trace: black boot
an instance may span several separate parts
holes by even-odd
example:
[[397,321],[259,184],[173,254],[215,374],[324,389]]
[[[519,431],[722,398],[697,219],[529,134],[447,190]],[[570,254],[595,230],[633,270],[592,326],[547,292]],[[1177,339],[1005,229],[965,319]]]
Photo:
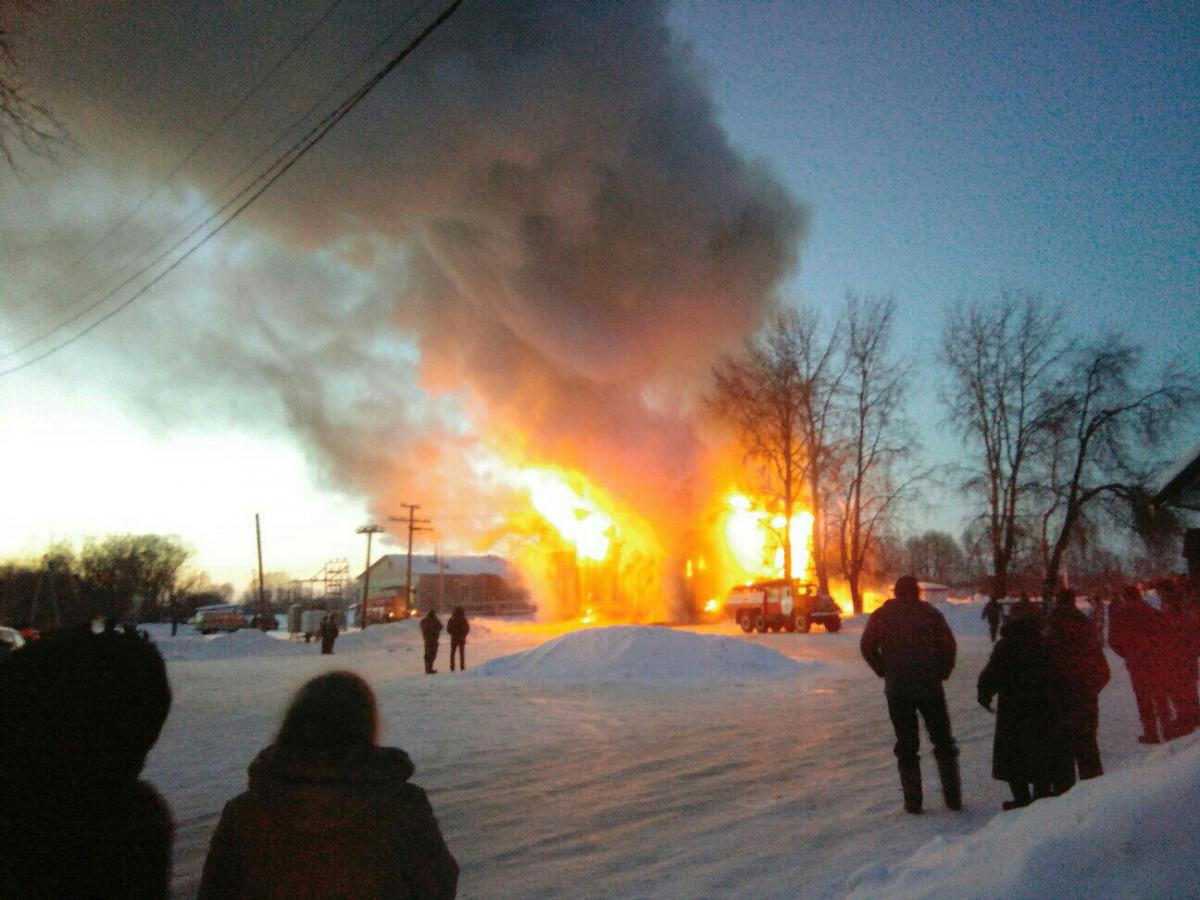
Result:
[[905,811],[911,814],[918,814],[922,812],[922,788],[921,771],[918,765],[909,767],[900,763],[899,772],[903,794]]
[[945,803],[948,809],[957,811],[962,809],[961,782],[958,762],[956,758],[937,759],[937,766],[942,786]]

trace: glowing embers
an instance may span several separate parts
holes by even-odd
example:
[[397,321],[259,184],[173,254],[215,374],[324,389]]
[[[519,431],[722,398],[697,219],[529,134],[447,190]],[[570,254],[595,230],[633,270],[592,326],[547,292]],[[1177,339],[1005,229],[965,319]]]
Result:
[[[753,503],[750,498],[736,492],[728,495],[723,527],[725,543],[740,580],[753,580],[761,578],[784,576],[785,559],[783,533],[787,520],[781,515],[771,513]],[[792,577],[803,578],[809,571],[813,517],[807,510],[793,515],[789,529],[792,554]]]
[[616,532],[616,526],[612,518],[604,512],[588,497],[571,486],[564,475],[550,469],[527,469],[522,474],[534,508],[574,549],[580,559],[601,562],[608,557],[609,549]]

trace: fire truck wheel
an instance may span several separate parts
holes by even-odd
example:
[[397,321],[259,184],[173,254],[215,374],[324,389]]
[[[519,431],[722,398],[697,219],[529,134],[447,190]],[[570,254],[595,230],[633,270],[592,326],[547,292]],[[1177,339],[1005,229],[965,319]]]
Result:
[[804,616],[803,619],[798,622],[798,629],[803,633],[809,633],[812,626],[812,621],[808,616]]
[[839,617],[826,620],[825,624],[826,630],[831,633],[834,633],[839,631],[841,627],[841,622]]
[[761,634],[766,632],[767,628],[765,617],[761,614],[757,614],[754,618],[754,627],[757,632]]
[[747,633],[752,632],[753,624],[751,618],[747,613],[741,613],[738,618],[738,623],[743,631]]

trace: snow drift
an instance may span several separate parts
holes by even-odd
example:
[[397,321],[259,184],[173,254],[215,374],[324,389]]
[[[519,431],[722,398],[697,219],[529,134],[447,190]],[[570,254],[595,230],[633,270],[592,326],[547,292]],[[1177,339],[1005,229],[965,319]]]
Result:
[[1157,751],[1157,759],[1080,784],[1062,797],[1036,803],[1022,811],[999,815],[977,832],[957,839],[938,836],[921,847],[908,859],[893,866],[869,865],[852,874],[847,885],[851,897],[921,898],[928,897],[964,898],[1129,897],[1183,898],[1200,896],[1200,871],[1194,864],[1200,852],[1200,836],[1194,826],[1194,812],[1200,804],[1200,744],[1194,737],[1182,746],[1169,745]]
[[610,626],[571,632],[533,649],[489,661],[473,672],[478,677],[506,677],[533,680],[595,680],[599,681],[692,680],[789,677],[808,670],[825,668],[821,663],[795,661],[770,648],[723,636],[702,635],[655,626]]

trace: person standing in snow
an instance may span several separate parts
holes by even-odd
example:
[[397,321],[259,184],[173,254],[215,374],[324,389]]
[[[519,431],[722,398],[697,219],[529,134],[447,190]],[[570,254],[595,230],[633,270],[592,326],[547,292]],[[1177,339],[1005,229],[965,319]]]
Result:
[[408,782],[415,769],[403,749],[377,746],[378,716],[375,695],[364,680],[352,672],[334,671],[308,681],[293,699],[274,743],[262,750],[249,767],[249,789],[226,803],[210,844],[199,890],[201,900],[260,897],[353,898],[415,897],[439,899],[455,897],[459,868],[446,845],[424,790]]
[[1131,680],[1143,732],[1138,741],[1145,744],[1158,744],[1171,729],[1171,724],[1163,656],[1167,643],[1159,613],[1147,604],[1137,587],[1130,584],[1122,590],[1109,617],[1109,644],[1113,651],[1124,659]]
[[1110,670],[1094,626],[1087,616],[1076,607],[1074,591],[1064,588],[1058,592],[1054,607],[1048,618],[1047,639],[1051,668],[1051,698],[1057,713],[1063,744],[1062,773],[1055,778],[1054,793],[1062,793],[1074,784],[1077,770],[1079,779],[1084,780],[1100,776],[1103,772],[1097,738],[1098,726],[1098,695],[1110,679]]
[[1166,673],[1166,690],[1174,711],[1174,718],[1165,737],[1171,739],[1193,733],[1200,724],[1200,698],[1197,693],[1198,659],[1200,652],[1200,627],[1195,616],[1195,611],[1183,596],[1182,586],[1170,580],[1165,580],[1157,587],[1162,603],[1161,617],[1166,638],[1167,657],[1164,668]]
[[437,670],[433,668],[438,652],[439,639],[443,626],[434,609],[431,607],[421,621],[420,626],[424,644],[424,661],[426,674],[436,674]]
[[1026,806],[1032,801],[1050,795],[1055,776],[1060,776],[1063,769],[1061,739],[1050,690],[1050,659],[1039,612],[1030,604],[1026,609],[1015,610],[1001,631],[1001,636],[977,682],[978,703],[990,712],[992,700],[998,696],[992,770],[993,777],[1009,784],[1014,799],[1003,803],[1004,811]]
[[173,824],[169,808],[156,790],[138,776],[169,712],[172,699],[163,659],[155,647],[139,637],[116,632],[94,634],[86,627],[57,633],[27,645],[0,663],[0,850],[0,895],[9,898],[165,898],[169,897]]
[[330,614],[323,618],[320,626],[319,633],[321,640],[321,653],[327,655],[333,654],[333,647],[339,633],[339,629],[335,612],[331,612]]
[[897,739],[894,747],[902,788],[905,811],[920,814],[923,803],[919,748],[918,714],[923,718],[932,743],[946,806],[953,810],[961,809],[961,786],[958,763],[958,749],[952,733],[943,684],[953,670],[956,659],[956,641],[942,614],[930,605],[921,601],[918,583],[912,575],[904,575],[894,584],[894,598],[887,601],[869,617],[860,642],[860,652],[875,673],[884,679],[888,709]]
[[1003,617],[1003,611],[1001,605],[995,597],[990,597],[988,601],[985,605],[981,613],[981,618],[986,619],[988,624],[991,643],[996,643],[998,631]]
[[446,624],[446,631],[450,637],[451,671],[455,671],[456,651],[458,656],[460,670],[465,671],[465,646],[467,636],[471,628],[462,606],[456,606]]

